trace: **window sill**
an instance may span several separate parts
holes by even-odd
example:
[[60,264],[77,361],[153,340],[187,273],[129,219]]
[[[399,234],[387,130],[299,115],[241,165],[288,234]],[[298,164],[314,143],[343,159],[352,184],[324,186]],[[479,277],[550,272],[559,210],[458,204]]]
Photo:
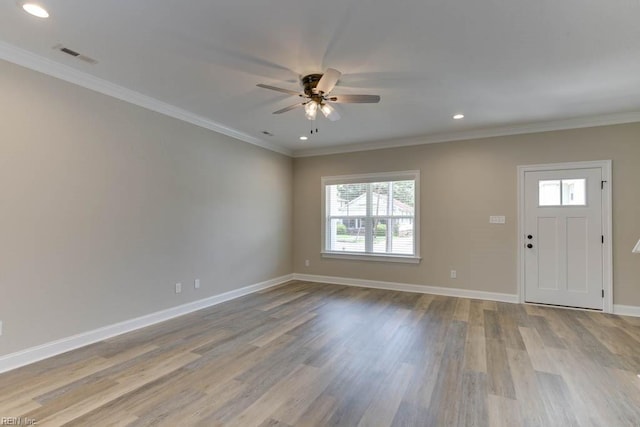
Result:
[[405,263],[417,264],[421,262],[421,257],[417,256],[399,255],[375,254],[368,254],[348,252],[320,252],[323,258],[345,259],[349,260],[370,261],[382,262]]

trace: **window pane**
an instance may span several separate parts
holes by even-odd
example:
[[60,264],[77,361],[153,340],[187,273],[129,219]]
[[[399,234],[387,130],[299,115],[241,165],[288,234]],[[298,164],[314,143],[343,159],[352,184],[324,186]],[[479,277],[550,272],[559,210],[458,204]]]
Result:
[[371,195],[372,199],[371,204],[371,214],[374,216],[385,216],[389,215],[389,201],[390,191],[389,193],[390,183],[388,182],[376,182],[371,184]]
[[387,253],[387,231],[388,227],[387,226],[390,221],[386,219],[375,219],[373,222],[374,225],[373,230],[373,253]]
[[561,201],[561,180],[539,180],[539,206],[559,206]]
[[412,181],[397,181],[390,183],[391,185],[393,197],[393,206],[391,215],[398,216],[413,216],[415,208],[415,181],[411,180]]
[[394,254],[414,254],[414,220],[412,219],[395,219],[394,229],[392,239],[392,248],[391,252]]
[[579,205],[586,205],[586,179],[571,179],[569,180],[562,180],[562,205],[568,205],[572,206]]
[[330,251],[357,252],[365,252],[365,217],[360,217],[351,219],[330,219],[328,222],[327,232],[329,233],[329,239],[328,243]]
[[357,184],[350,184],[328,185],[327,188],[329,209],[327,209],[328,215],[333,216],[366,216],[366,190],[367,184],[361,183]]
[[[345,183],[341,183],[340,177],[323,177],[323,181],[330,180],[332,184],[325,184],[325,233],[323,237],[326,251],[352,253],[402,255],[417,256],[415,242],[416,183],[414,179],[406,179],[399,181],[372,180],[372,175],[363,175],[363,183],[348,183],[356,178],[355,176],[344,176]],[[418,174],[402,173],[407,177]]]

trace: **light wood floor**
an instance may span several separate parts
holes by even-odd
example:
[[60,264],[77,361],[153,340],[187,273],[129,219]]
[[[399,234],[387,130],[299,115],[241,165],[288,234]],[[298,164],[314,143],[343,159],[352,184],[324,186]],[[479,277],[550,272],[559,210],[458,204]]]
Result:
[[388,291],[296,282],[98,343],[0,376],[0,417],[16,416],[36,420],[40,426],[76,425],[81,426],[139,425],[202,426],[388,426],[640,426],[640,319],[587,312]]

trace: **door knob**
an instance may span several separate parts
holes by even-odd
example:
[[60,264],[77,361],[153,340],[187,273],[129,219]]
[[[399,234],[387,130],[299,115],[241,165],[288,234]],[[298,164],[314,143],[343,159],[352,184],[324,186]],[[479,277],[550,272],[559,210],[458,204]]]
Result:
[[525,246],[530,249],[533,248],[533,245],[530,243]]
[[531,240],[533,237],[533,236],[529,234],[528,236],[527,234],[527,239]]

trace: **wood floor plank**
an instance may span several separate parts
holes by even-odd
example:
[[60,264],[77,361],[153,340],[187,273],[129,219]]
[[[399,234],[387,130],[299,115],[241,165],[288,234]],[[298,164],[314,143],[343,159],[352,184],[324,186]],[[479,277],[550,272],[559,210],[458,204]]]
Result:
[[294,317],[282,323],[279,327],[275,328],[268,332],[256,338],[249,343],[256,346],[261,347],[265,345],[284,334],[316,317],[316,313],[305,313]]
[[[546,407],[546,411],[540,411],[540,413],[547,414],[550,420],[559,425],[566,426],[579,426],[575,416],[576,410],[572,406],[571,401],[566,397],[569,396],[568,389],[562,377],[550,373],[537,372],[536,374],[542,398]],[[541,425],[549,425],[548,421],[547,423]]]
[[[321,400],[321,395],[327,388],[341,373],[347,364],[347,360],[344,351],[336,351],[332,359],[322,367],[316,368],[318,374],[314,381],[306,383],[303,387],[298,387],[295,393],[287,393],[287,400],[274,410],[271,416],[274,419],[293,425],[298,425],[307,421],[314,402]],[[326,400],[332,402],[332,408],[335,409],[335,401],[332,397],[331,399]]]
[[600,386],[591,375],[584,374],[591,369],[591,362],[569,349],[560,349],[548,348],[547,352],[554,364],[554,368],[560,376],[561,375],[570,391],[570,396],[573,402],[574,407],[579,408],[578,413],[580,416],[581,425],[590,426],[600,426],[609,424],[611,419],[608,406],[603,400],[603,396],[600,395]]
[[454,315],[454,320],[462,321],[463,322],[467,322],[469,318],[470,300],[462,298],[458,298],[456,302],[456,307]]
[[531,361],[533,368],[537,371],[557,374],[559,373],[556,365],[550,357],[541,338],[535,329],[526,327],[520,327],[519,329],[521,337],[523,338],[525,344],[525,348]]
[[489,426],[494,427],[503,427],[524,426],[524,420],[520,413],[518,402],[516,400],[507,398],[500,396],[489,394],[487,399]]
[[539,316],[530,316],[530,323],[533,328],[535,328],[542,339],[545,346],[563,349],[567,347],[565,344],[567,337],[570,339],[575,336],[575,332],[570,329],[557,318],[553,318],[553,312],[550,312],[547,307],[545,317]]
[[487,404],[487,377],[486,373],[478,372],[463,372],[458,421],[457,425],[467,427],[483,427],[489,425],[489,418]]
[[640,426],[640,323],[638,319],[593,312],[391,291],[296,281],[250,295],[82,348],[17,370],[0,375],[0,416],[23,416],[45,426],[278,426],[553,426]]
[[430,419],[426,420],[427,424],[440,425],[457,425],[458,420],[460,400],[456,397],[461,394],[462,386],[462,377],[464,361],[464,355],[467,331],[466,330],[466,323],[455,321],[450,324],[443,356],[443,361],[438,372],[435,386],[436,392],[431,394],[431,400],[428,409]]
[[[520,415],[525,425],[544,427],[550,425],[554,420],[548,417],[544,403],[542,393],[537,375],[539,374],[534,369],[528,354],[526,351],[507,349],[507,356],[516,394]],[[524,396],[528,397],[525,399],[521,398]]]
[[502,341],[494,339],[486,339],[486,353],[488,381],[487,381],[489,393],[511,399],[516,399],[515,391],[510,368],[508,363],[507,350]]
[[112,362],[102,357],[91,357],[85,361],[76,363],[68,366],[68,370],[55,370],[49,375],[36,375],[32,378],[24,380],[17,388],[14,384],[14,388],[0,395],[0,414],[13,413],[19,413],[27,408],[31,410],[38,408],[40,405],[33,401],[42,395],[58,389],[74,382],[80,379],[113,366]]
[[401,364],[401,366],[391,375],[384,379],[385,386],[379,390],[357,425],[360,427],[382,425],[391,425],[400,404],[409,382],[414,373],[415,369],[411,366],[406,364]]
[[471,300],[470,303],[469,314],[469,318],[468,323],[473,326],[480,326],[484,327],[484,310],[482,301],[478,300]]
[[135,373],[118,380],[117,386],[105,389],[87,396],[85,399],[71,405],[67,406],[63,409],[43,419],[41,423],[55,425],[61,425],[71,421],[89,412],[106,404],[131,391],[135,390],[149,382],[175,370],[200,356],[191,353],[187,353],[170,357],[170,358],[159,366],[149,366],[141,372]]
[[487,340],[496,340],[504,342],[501,327],[499,323],[500,319],[497,311],[485,310],[483,311],[484,318],[484,324],[485,336]]
[[292,292],[283,295],[282,297],[268,303],[260,307],[259,306],[259,310],[266,311],[270,311],[276,308],[280,307],[285,304],[297,300],[309,294],[306,292]]
[[509,312],[498,312],[498,321],[502,338],[508,348],[519,350],[525,350],[525,344],[519,330],[517,319]]
[[215,414],[232,401],[241,397],[247,390],[247,386],[239,381],[231,380],[222,386],[219,384],[210,388],[210,393],[183,406],[165,418],[158,424],[167,427],[201,425],[223,425],[223,423],[215,418]]
[[23,417],[40,420],[52,415],[68,406],[79,402],[85,399],[87,395],[91,395],[95,393],[101,392],[119,385],[117,382],[111,379],[100,379],[96,381],[87,383],[72,389],[65,393],[60,395],[56,398],[47,400],[43,406],[35,410],[23,414]]
[[466,345],[465,350],[465,360],[464,367],[465,371],[473,371],[483,373],[487,372],[485,336],[484,327],[480,326],[469,326],[467,329]]
[[305,427],[326,426],[329,420],[333,415],[337,406],[337,401],[335,397],[323,394],[311,402],[309,408],[301,415],[299,421],[295,424],[298,426]]

